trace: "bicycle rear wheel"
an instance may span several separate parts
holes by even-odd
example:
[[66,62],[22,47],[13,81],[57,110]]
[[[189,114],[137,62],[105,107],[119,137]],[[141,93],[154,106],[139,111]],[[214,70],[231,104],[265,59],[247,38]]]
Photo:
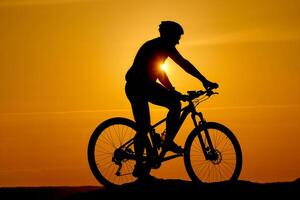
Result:
[[134,182],[137,179],[131,174],[134,168],[135,162],[135,155],[134,150],[133,139],[136,133],[135,123],[131,120],[124,118],[112,118],[105,121],[98,126],[94,131],[89,141],[88,148],[88,160],[90,168],[93,174],[98,181],[102,184],[107,187],[114,187],[121,186],[122,184]]
[[204,132],[203,127],[195,128],[188,137],[185,144],[184,153],[184,160],[186,169],[192,181],[197,182],[212,183],[216,182],[231,181],[237,180],[240,174],[242,167],[242,151],[237,139],[231,131],[223,125],[213,122],[207,122],[206,125],[208,131],[213,145],[215,150],[214,152],[210,152],[209,148],[205,148],[207,152],[212,153],[211,159],[206,159],[205,157],[198,137],[199,133],[202,135],[203,140],[206,147],[208,147],[207,141]]

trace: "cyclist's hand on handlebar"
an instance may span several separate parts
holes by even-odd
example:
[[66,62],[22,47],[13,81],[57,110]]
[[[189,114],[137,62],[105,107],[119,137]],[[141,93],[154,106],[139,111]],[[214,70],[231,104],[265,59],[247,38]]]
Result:
[[207,80],[204,82],[203,81],[203,85],[206,90],[208,90],[217,89],[219,86],[217,83],[211,82]]

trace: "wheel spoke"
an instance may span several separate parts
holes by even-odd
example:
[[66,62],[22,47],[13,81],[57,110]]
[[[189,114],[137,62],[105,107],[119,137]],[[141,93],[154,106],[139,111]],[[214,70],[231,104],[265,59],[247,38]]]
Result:
[[[232,133],[222,125],[215,123],[207,122],[207,128],[211,140],[217,155],[216,156],[208,155],[210,160],[206,160],[199,142],[196,132],[193,132],[193,137],[188,137],[187,146],[187,151],[190,151],[186,155],[190,158],[187,160],[190,164],[186,166],[188,171],[190,171],[188,175],[193,174],[195,175],[191,176],[192,180],[198,180],[206,182],[214,182],[227,181],[232,179],[232,177],[236,178],[239,176],[241,168],[241,162],[238,160],[241,160],[241,152],[237,151],[239,147],[239,145]],[[203,141],[207,146],[207,138],[203,137]],[[202,136],[204,135],[202,131]],[[197,179],[194,178],[197,177]]]
[[[134,127],[134,122],[123,118],[113,118],[108,120],[102,124],[97,128],[93,134],[97,134],[97,137],[91,137],[91,140],[89,144],[89,150],[88,154],[89,158],[89,162],[94,174],[100,183],[104,184],[121,185],[125,183],[133,182],[136,178],[132,176],[133,167],[136,161],[130,160],[126,160],[126,154],[130,152],[123,151],[122,149],[120,154],[114,155],[116,149],[134,137],[136,131]],[[115,164],[115,161],[113,161],[113,157],[118,162],[122,163],[120,176],[115,173],[119,170],[119,166]],[[132,150],[134,149],[129,146],[125,147]]]

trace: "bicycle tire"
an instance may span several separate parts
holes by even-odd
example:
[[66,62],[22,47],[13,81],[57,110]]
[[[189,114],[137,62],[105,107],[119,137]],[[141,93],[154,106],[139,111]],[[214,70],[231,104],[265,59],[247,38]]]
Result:
[[[127,141],[133,138],[136,132],[136,127],[135,122],[129,119],[120,117],[116,117],[107,120],[101,123],[94,131],[90,138],[88,145],[88,149],[87,153],[89,166],[92,172],[95,177],[100,183],[106,187],[117,187],[123,184],[134,182],[136,178],[132,176],[133,165],[135,164],[135,160],[128,160],[124,162],[130,162],[130,167],[125,163],[125,169],[128,174],[126,177],[118,177],[114,172],[118,166],[114,163],[112,159],[114,155],[115,150]],[[123,137],[123,142],[118,137],[119,141],[108,141],[113,140],[119,136]],[[103,153],[105,155],[97,157],[97,152]],[[129,135],[125,135],[127,130],[131,131]],[[132,144],[132,151],[134,154],[134,149]],[[103,165],[109,163],[106,165],[110,165],[109,168],[105,165]],[[106,155],[107,153],[107,158],[102,158]],[[107,172],[105,171],[106,169],[111,171]],[[109,147],[110,144],[113,147]],[[105,138],[105,134],[107,135]]]
[[[198,138],[199,131],[204,137],[204,132],[203,127],[199,127],[194,129],[190,134],[187,139],[185,143],[184,152],[184,162],[186,170],[189,176],[193,182],[204,183],[209,183],[229,181],[233,181],[237,180],[241,172],[242,166],[242,151],[239,143],[237,139],[233,133],[229,129],[223,125],[215,122],[207,122],[206,125],[208,131],[215,149],[217,149],[218,158],[214,161],[206,160]],[[233,152],[232,155],[226,152],[230,150],[228,150],[227,145],[232,148]],[[222,149],[219,144],[224,140],[226,140],[225,145],[224,143]],[[200,167],[195,167],[197,163]],[[231,160],[235,160],[233,164]],[[228,168],[232,165],[232,169]],[[198,144],[198,150],[197,147],[197,142]]]

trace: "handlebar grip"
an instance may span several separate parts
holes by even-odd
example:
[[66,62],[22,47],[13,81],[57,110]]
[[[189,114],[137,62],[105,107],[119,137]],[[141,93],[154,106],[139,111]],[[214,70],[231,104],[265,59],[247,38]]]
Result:
[[202,90],[196,91],[187,91],[188,94],[186,95],[181,95],[181,100],[184,101],[192,100],[201,96],[205,94],[210,97],[210,96],[214,94],[219,94],[217,93],[213,91],[211,91],[215,88],[210,88],[204,91]]

